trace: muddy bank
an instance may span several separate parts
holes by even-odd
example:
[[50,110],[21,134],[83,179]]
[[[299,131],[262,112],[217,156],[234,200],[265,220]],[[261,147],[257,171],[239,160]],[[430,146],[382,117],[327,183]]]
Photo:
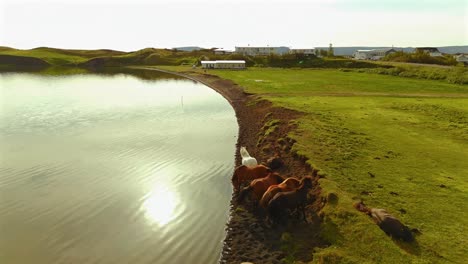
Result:
[[243,88],[229,80],[225,80],[213,75],[188,72],[179,75],[201,82],[215,90],[225,97],[234,108],[239,126],[239,134],[236,155],[236,165],[241,165],[239,150],[240,146],[246,146],[250,154],[261,163],[266,163],[269,158],[279,154],[284,163],[282,167],[276,170],[283,177],[296,177],[301,178],[308,175],[313,176],[315,180],[313,189],[309,194],[309,205],[306,212],[308,223],[292,217],[287,226],[277,226],[273,228],[266,225],[264,218],[264,212],[259,208],[254,208],[252,201],[245,201],[241,204],[237,203],[237,193],[233,194],[231,201],[230,219],[227,225],[227,235],[225,239],[220,263],[231,263],[252,262],[257,264],[262,263],[279,263],[283,260],[311,261],[314,247],[322,247],[326,245],[319,238],[318,232],[320,220],[316,213],[320,208],[321,204],[318,198],[320,189],[317,183],[318,177],[316,171],[306,164],[305,160],[291,152],[291,147],[295,142],[286,135],[296,126],[291,121],[300,117],[301,113],[282,108],[273,107],[270,102],[261,99],[255,95],[245,93]]

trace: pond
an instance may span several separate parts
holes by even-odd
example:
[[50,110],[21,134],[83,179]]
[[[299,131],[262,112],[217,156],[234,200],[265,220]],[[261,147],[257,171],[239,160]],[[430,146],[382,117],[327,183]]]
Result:
[[237,141],[238,127],[234,111],[223,97],[205,85],[166,74],[146,72],[139,77],[126,73],[49,76],[25,73],[0,73],[0,259],[2,263],[217,263],[221,253],[232,190],[230,180],[234,166],[235,145]]

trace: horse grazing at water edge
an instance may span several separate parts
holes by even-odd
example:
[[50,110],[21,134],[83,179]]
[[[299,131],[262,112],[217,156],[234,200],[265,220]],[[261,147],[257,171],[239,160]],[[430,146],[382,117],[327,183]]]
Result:
[[248,167],[252,168],[258,165],[257,160],[253,157],[251,157],[246,148],[247,147],[242,146],[240,149],[240,154],[242,158],[242,165],[246,165]]
[[241,186],[242,181],[243,182],[250,181],[255,179],[262,178],[266,176],[272,172],[271,169],[263,165],[258,165],[254,167],[250,168],[245,165],[241,165],[235,169],[234,173],[231,180],[235,191],[239,191]]
[[275,185],[280,183],[284,181],[284,178],[279,175],[280,174],[274,173],[269,173],[268,176],[261,178],[253,180],[249,185],[249,186],[244,188],[239,194],[238,198],[238,202],[241,202],[248,193],[252,192],[255,200],[259,202],[265,192],[271,185]]
[[277,193],[282,192],[292,191],[296,189],[300,186],[300,182],[297,178],[291,177],[285,180],[279,184],[273,185],[270,186],[266,191],[261,198],[260,203],[260,205],[264,208],[266,208],[271,199],[277,194]]
[[268,204],[267,209],[267,219],[274,222],[279,222],[277,221],[282,220],[285,214],[289,214],[295,210],[301,211],[303,216],[303,221],[307,222],[305,214],[305,206],[307,202],[307,196],[308,192],[313,186],[311,177],[307,176],[302,179],[299,187],[295,190],[287,192],[279,192],[272,198]]

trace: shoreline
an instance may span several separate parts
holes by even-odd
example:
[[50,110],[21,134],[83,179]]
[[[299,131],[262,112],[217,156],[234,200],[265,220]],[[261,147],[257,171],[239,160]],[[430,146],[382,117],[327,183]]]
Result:
[[[251,155],[261,163],[266,163],[267,159],[279,154],[285,165],[276,171],[283,177],[296,177],[300,178],[309,175],[314,177],[314,188],[308,193],[312,196],[306,212],[308,223],[291,218],[287,226],[271,228],[265,225],[264,214],[260,209],[253,210],[252,203],[247,201],[239,205],[237,201],[237,194],[233,193],[231,198],[229,219],[226,225],[226,236],[223,243],[223,248],[219,263],[231,263],[252,262],[256,264],[265,263],[280,263],[284,259],[293,259],[297,261],[311,261],[314,247],[322,247],[326,244],[319,239],[320,218],[316,214],[322,206],[319,197],[320,193],[317,172],[308,165],[303,158],[299,157],[290,151],[294,141],[288,137],[288,133],[296,127],[292,122],[303,114],[287,109],[275,107],[268,101],[255,95],[245,93],[243,88],[229,80],[222,79],[214,75],[189,72],[187,74],[146,67],[131,67],[135,69],[153,70],[173,74],[199,82],[211,88],[223,96],[233,107],[239,127],[238,140],[236,145],[235,162],[236,166],[241,165],[241,158],[238,151],[241,146],[246,146]],[[265,124],[273,120],[280,120],[273,130],[265,136]]]

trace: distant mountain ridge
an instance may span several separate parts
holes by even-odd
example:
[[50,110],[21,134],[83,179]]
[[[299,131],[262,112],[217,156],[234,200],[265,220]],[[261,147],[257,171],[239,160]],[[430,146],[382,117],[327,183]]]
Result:
[[186,51],[188,52],[201,50],[206,48],[202,48],[197,46],[188,46],[186,47],[175,47],[174,49],[181,51]]
[[[357,47],[333,47],[334,51],[334,54],[338,56],[351,56],[357,50],[376,49],[389,48],[393,48],[391,47],[382,47],[384,46],[376,47],[363,46],[359,46]],[[443,53],[451,54],[462,53],[468,53],[468,46],[445,46],[441,47],[436,47],[437,49]],[[413,52],[415,48],[413,47],[392,47],[396,50],[400,50],[404,52]],[[330,48],[328,47],[316,47],[316,49],[322,49],[327,50]]]

